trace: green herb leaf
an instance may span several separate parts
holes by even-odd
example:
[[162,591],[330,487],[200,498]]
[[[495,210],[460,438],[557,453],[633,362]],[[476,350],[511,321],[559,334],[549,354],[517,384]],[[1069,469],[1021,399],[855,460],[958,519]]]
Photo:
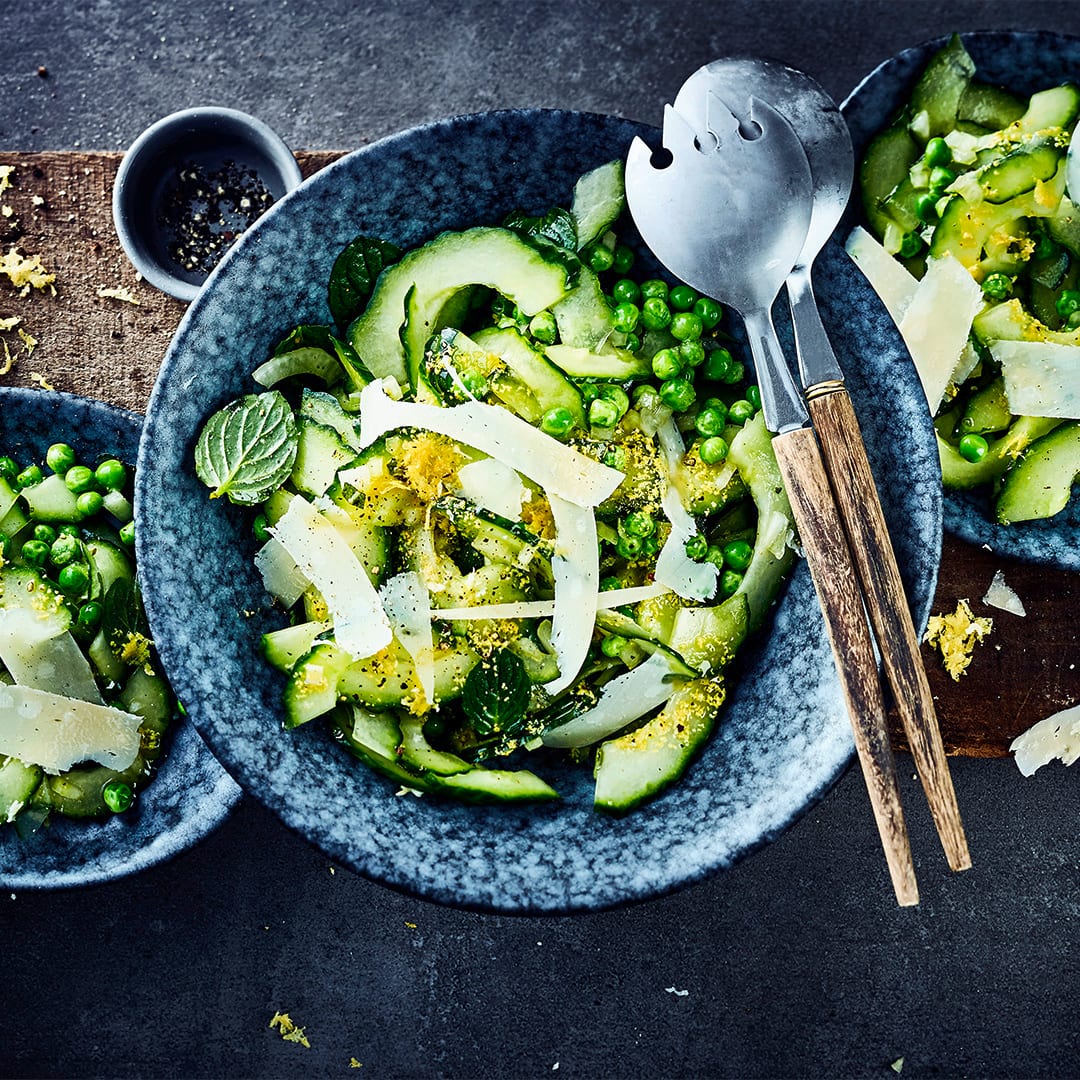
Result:
[[211,489],[211,499],[226,494],[233,503],[254,504],[265,500],[291,473],[297,453],[298,429],[291,410],[285,398],[276,390],[257,395],[247,395],[231,403],[210,417],[199,436],[195,451],[195,467],[198,478]]
[[343,328],[360,314],[366,306],[381,270],[399,261],[402,252],[396,245],[384,240],[357,235],[339,254],[332,267],[328,290],[328,304],[335,322]]
[[531,216],[519,211],[511,212],[504,221],[504,226],[528,238],[542,237],[563,248],[574,252],[577,248],[577,231],[574,217],[569,211],[559,207],[554,207],[542,216]]
[[504,649],[477,664],[468,675],[463,688],[462,706],[476,734],[481,737],[497,734],[510,734],[521,723],[529,703],[531,685],[521,659],[516,654]]
[[103,599],[102,606],[102,630],[110,650],[129,667],[149,662],[151,644],[148,625],[142,603],[138,585],[127,579],[119,578],[110,586]]

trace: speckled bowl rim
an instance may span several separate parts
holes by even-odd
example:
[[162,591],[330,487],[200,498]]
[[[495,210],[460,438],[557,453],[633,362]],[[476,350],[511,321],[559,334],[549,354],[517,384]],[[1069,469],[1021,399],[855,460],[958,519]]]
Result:
[[[154,782],[140,797],[140,816],[134,825],[119,815],[99,821],[73,821],[58,816],[30,840],[29,852],[49,859],[58,857],[58,849],[49,842],[55,837],[67,845],[86,842],[86,857],[92,844],[104,837],[117,840],[117,847],[100,851],[94,863],[57,868],[34,865],[13,869],[4,864],[7,850],[22,850],[12,827],[0,825],[6,834],[0,848],[0,889],[34,890],[72,888],[117,880],[150,868],[188,850],[217,829],[231,814],[241,798],[241,790],[218,763],[192,725],[181,720],[169,735],[173,742]],[[56,391],[0,387],[0,447],[7,453],[4,419],[8,409],[22,408],[53,409],[65,415],[72,431],[82,430],[87,423],[96,421],[113,425],[126,436],[128,449],[117,451],[129,460],[134,459],[144,418],[136,413],[92,399]],[[141,830],[150,816],[159,817],[162,813],[154,794],[182,783],[175,770],[195,758],[209,780],[194,812],[185,814],[174,826],[147,836],[145,842],[131,845],[132,828]],[[68,439],[78,448],[77,435]]]
[[[599,910],[665,895],[727,868],[772,840],[823,798],[853,759],[852,739],[831,662],[814,698],[799,705],[823,719],[822,743],[814,748],[823,763],[812,772],[795,766],[766,798],[768,823],[725,835],[725,845],[718,855],[707,832],[701,849],[678,853],[683,862],[668,862],[633,880],[631,866],[601,887],[588,880],[562,881],[575,848],[551,852],[551,863],[539,869],[548,876],[536,893],[513,892],[504,882],[522,889],[518,861],[479,861],[462,871],[455,851],[458,879],[418,865],[430,852],[416,852],[400,858],[376,849],[386,833],[355,839],[334,818],[341,801],[329,806],[307,801],[288,787],[297,755],[304,754],[305,778],[332,753],[339,755],[331,769],[347,756],[328,736],[310,732],[312,742],[303,748],[278,749],[261,727],[256,745],[248,745],[235,731],[248,718],[217,689],[203,693],[182,652],[170,648],[171,633],[158,633],[157,624],[173,626],[188,614],[170,609],[168,568],[148,562],[144,568],[145,599],[152,627],[163,643],[163,660],[195,723],[228,770],[290,828],[340,863],[383,885],[425,899],[474,910],[512,914],[561,914]],[[261,247],[271,248],[274,230],[288,231],[287,215],[307,213],[306,205],[349,178],[351,171],[446,137],[458,138],[485,125],[524,125],[530,133],[547,125],[563,126],[581,136],[601,129],[609,137],[616,127],[628,146],[631,135],[654,131],[646,126],[617,118],[561,110],[533,109],[474,114],[438,121],[402,132],[356,151],[329,165],[268,211],[221,262],[182,321],[164,361],[152,395],[138,463],[146,522],[140,522],[140,538],[147,543],[170,509],[170,492],[151,498],[155,485],[171,476],[185,490],[192,483],[190,457],[196,430],[179,430],[175,413],[203,393],[203,417],[233,395],[216,384],[214,374],[195,362],[200,332],[212,336],[217,290],[241,284],[246,267],[255,267]],[[915,575],[913,609],[917,627],[925,624],[936,583],[940,546],[940,480],[928,417],[920,430],[920,414],[912,408],[908,417],[913,435],[907,453],[917,466],[923,507],[905,506],[906,517],[892,525],[913,530],[908,570]],[[789,597],[783,615],[788,624],[821,627],[806,568],[801,566],[788,586]],[[488,839],[525,836],[552,808],[498,809]],[[890,323],[881,331],[896,338],[895,354],[912,394],[917,388],[915,373]],[[631,818],[646,828],[659,807],[687,786],[687,779]],[[740,752],[729,725],[715,732],[703,758],[723,742],[736,763]],[[363,771],[348,776],[358,799],[369,797],[372,786],[386,782]],[[440,806],[449,830],[462,814],[489,815],[486,808]],[[853,288],[865,290],[865,301],[879,319],[888,319],[873,293],[852,268]],[[375,810],[381,824],[393,816],[395,803],[388,790]],[[760,645],[758,664],[775,657],[780,635]],[[852,267],[839,247],[830,244],[829,261],[833,267]],[[236,593],[232,618],[255,599],[249,591]],[[274,767],[254,770],[251,755],[274,755]],[[268,698],[263,714],[280,715],[280,705]],[[736,791],[744,780],[737,770],[728,779]],[[751,694],[748,679],[735,692]],[[242,615],[255,621],[258,612],[245,610]],[[235,660],[232,652],[221,661],[224,667]],[[817,645],[827,651],[822,628]],[[431,223],[429,234],[448,226]],[[244,694],[258,694],[258,689],[245,687]],[[676,836],[669,821],[666,837]],[[592,821],[602,820],[589,806]]]
[[[1001,526],[989,517],[990,503],[983,493],[944,491],[943,520],[945,531],[973,545],[986,545],[1003,556],[1072,571],[1080,570],[1080,497],[1075,493],[1067,508],[1052,519]],[[911,86],[929,56],[948,42],[952,35],[948,33],[906,48],[883,61],[859,81],[839,107],[852,129],[857,163],[871,135],[890,120],[871,102],[866,104],[871,95],[882,93],[882,85],[895,84],[889,95],[894,111],[909,95]],[[997,74],[1002,57],[1019,42],[1037,51],[1064,49],[1073,59],[1074,81],[1080,81],[1080,36],[1049,31],[982,30],[959,33],[976,62],[976,76],[1008,86],[1008,79]],[[844,236],[855,223],[864,224],[856,190],[844,220]],[[1033,89],[1052,85],[1053,80],[1037,70],[1024,76]]]

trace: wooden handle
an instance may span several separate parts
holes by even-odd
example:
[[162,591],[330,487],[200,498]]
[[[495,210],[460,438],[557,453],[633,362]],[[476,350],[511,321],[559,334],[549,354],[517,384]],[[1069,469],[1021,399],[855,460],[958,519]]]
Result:
[[955,871],[971,867],[971,859],[948,766],[929,683],[894,554],[852,403],[842,384],[829,384],[824,393],[809,393],[808,405],[863,589],[884,666],[893,691],[897,709],[950,867]]
[[773,445],[817,592],[855,738],[855,743],[897,899],[902,906],[918,904],[918,892],[887,726],[886,712],[873,645],[842,525],[837,514],[813,429],[803,428],[775,436]]

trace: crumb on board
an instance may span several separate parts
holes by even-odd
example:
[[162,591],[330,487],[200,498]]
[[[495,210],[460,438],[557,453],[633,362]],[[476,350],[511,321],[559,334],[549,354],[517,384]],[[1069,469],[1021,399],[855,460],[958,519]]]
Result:
[[14,365],[15,359],[11,352],[6,340],[0,339],[0,348],[2,348],[3,355],[0,359],[0,376],[8,374]]
[[8,164],[0,164],[0,194],[12,187],[11,178],[15,170],[15,166]]
[[56,294],[55,283],[55,275],[46,270],[39,255],[27,256],[20,254],[17,247],[13,245],[8,249],[7,253],[0,257],[0,272],[6,275],[21,297],[27,297],[32,288],[42,291],[48,289],[52,296]]
[[275,1012],[269,1024],[270,1029],[277,1028],[283,1040],[300,1044],[309,1049],[311,1044],[305,1034],[305,1029],[296,1025],[287,1013]]
[[930,616],[924,640],[940,651],[947,672],[957,682],[970,664],[975,645],[981,642],[991,632],[993,623],[991,618],[974,616],[967,599],[959,599],[954,613]]
[[31,355],[39,341],[26,331],[20,327],[17,330],[18,335],[23,344],[27,356]]
[[1013,588],[1006,583],[1003,572],[998,568],[995,572],[988,590],[982,599],[985,604],[1021,617],[1026,617],[1026,610],[1022,601]]
[[31,371],[29,375],[30,380],[44,390],[54,390],[55,388],[48,380],[44,373],[36,371]]
[[362,1063],[358,1059],[354,1057],[350,1057],[349,1067],[353,1069],[360,1068],[362,1067]]
[[901,1056],[891,1063],[890,1068],[898,1074],[902,1071],[904,1063],[904,1057]]
[[99,298],[108,299],[113,299],[138,306],[142,303],[139,300],[129,288],[125,287],[107,287],[103,286],[98,288],[96,294]]

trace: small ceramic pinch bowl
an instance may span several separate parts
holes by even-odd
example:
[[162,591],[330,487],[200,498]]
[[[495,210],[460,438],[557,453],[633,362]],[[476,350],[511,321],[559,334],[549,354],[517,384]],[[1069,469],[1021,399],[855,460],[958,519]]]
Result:
[[[104,882],[151,867],[193,846],[225,821],[240,798],[240,790],[219,765],[189,721],[177,720],[169,727],[167,749],[155,776],[127,812],[95,820],[74,820],[54,814],[39,830],[23,838],[0,818],[0,888],[7,890],[71,887]],[[130,464],[135,460],[143,418],[96,401],[61,393],[0,387],[0,451],[20,462],[43,461],[48,447],[56,441],[69,442],[86,462],[113,455]]]
[[122,245],[132,264],[150,284],[181,300],[191,301],[227,247],[261,212],[301,183],[300,166],[284,141],[262,121],[234,109],[201,106],[168,115],[147,128],[124,154],[113,189],[113,218]]
[[[1051,518],[1002,526],[994,522],[992,503],[984,491],[949,491],[944,492],[943,523],[946,531],[972,544],[988,545],[1003,556],[1080,571],[1080,498],[1074,497],[1062,512]],[[1020,97],[1067,82],[1076,82],[1080,71],[1080,38],[1046,31],[982,31],[959,35],[976,65],[975,79],[1004,87]],[[910,98],[913,87],[932,56],[949,41],[948,35],[906,49],[880,64],[855,87],[840,107],[850,129],[857,163],[861,161],[874,135],[889,125],[899,110]],[[867,225],[857,189],[853,194],[841,231],[845,237],[855,225]]]
[[[193,448],[207,418],[229,401],[256,388],[249,374],[296,323],[331,323],[326,286],[335,255],[357,234],[385,238],[407,249],[448,230],[501,222],[515,208],[533,215],[569,202],[578,176],[627,152],[634,135],[655,139],[655,130],[626,120],[574,112],[529,110],[496,112],[437,122],[384,140],[334,162],[269,211],[232,249],[186,315],[171,345],[152,396],[139,458],[137,531],[147,611],[168,675],[196,725],[230,773],[286,823],[339,862],[376,881],[432,900],[477,909],[521,913],[589,911],[658,896],[727,868],[779,834],[824,795],[853,759],[852,737],[809,574],[801,563],[789,579],[769,627],[744,645],[718,729],[685,775],[662,795],[624,817],[594,811],[592,771],[561,764],[541,770],[562,797],[548,804],[477,806],[395,794],[397,785],[365,769],[319,721],[283,731],[283,682],[261,656],[260,635],[283,624],[256,571],[250,512],[210,495],[194,473]],[[936,580],[940,543],[940,480],[932,431],[912,364],[884,309],[841,248],[833,243],[817,263],[817,285],[823,313],[860,416],[917,624],[924,625]],[[635,275],[657,276],[660,270],[629,225],[618,225],[619,237],[638,248]]]

